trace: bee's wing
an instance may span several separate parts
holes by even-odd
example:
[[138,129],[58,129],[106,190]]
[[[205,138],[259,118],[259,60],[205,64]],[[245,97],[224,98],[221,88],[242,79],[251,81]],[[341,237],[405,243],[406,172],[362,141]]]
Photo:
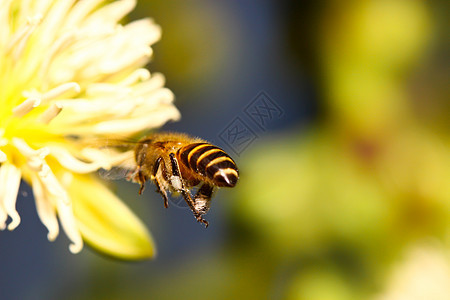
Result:
[[125,179],[130,180],[137,168],[134,157],[134,148],[137,144],[137,142],[118,138],[103,138],[105,139],[94,138],[93,140],[84,142],[93,148],[88,147],[84,154],[91,160],[96,161],[100,161],[104,160],[106,162],[106,166],[98,171],[99,176],[108,180],[116,180]]
[[98,171],[99,176],[105,179],[110,180],[116,180],[125,179],[130,180],[132,176],[136,170],[136,165],[134,161],[134,155],[133,151],[129,151],[121,154],[122,157],[109,169],[105,169],[103,168]]
[[112,167],[112,168],[108,170],[104,169],[100,169],[98,172],[99,176],[104,179],[109,180],[113,180],[130,179],[135,170],[126,169],[121,167]]

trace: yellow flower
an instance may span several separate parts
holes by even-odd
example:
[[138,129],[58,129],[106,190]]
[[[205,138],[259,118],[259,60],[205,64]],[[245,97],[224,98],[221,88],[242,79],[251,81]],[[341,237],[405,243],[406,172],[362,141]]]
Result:
[[64,231],[71,241],[70,250],[75,254],[83,248],[83,239],[99,250],[111,255],[132,259],[153,256],[155,251],[152,240],[145,227],[119,199],[90,174],[101,168],[109,169],[123,160],[123,154],[87,146],[85,141],[115,135],[125,138],[141,131],[161,126],[165,121],[179,119],[179,113],[173,105],[173,94],[164,87],[164,77],[159,74],[151,74],[144,68],[152,53],[151,45],[160,38],[160,28],[149,19],[138,20],[125,25],[117,24],[135,5],[135,0],[125,0],[113,2],[97,0],[81,1],[24,1],[0,0],[0,228],[4,229],[9,218],[8,230],[13,230],[20,224],[20,217],[15,208],[21,178],[32,186],[39,218],[48,230],[48,240],[54,240],[59,232],[58,219]]

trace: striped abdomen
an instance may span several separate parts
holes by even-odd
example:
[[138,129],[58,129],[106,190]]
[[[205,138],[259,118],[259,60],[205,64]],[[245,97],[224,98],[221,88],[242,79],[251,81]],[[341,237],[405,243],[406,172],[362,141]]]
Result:
[[182,164],[189,169],[210,179],[219,187],[233,187],[237,183],[238,177],[238,170],[236,165],[229,155],[219,148],[213,145],[206,143],[194,143],[183,147],[178,150],[177,155],[181,161]]

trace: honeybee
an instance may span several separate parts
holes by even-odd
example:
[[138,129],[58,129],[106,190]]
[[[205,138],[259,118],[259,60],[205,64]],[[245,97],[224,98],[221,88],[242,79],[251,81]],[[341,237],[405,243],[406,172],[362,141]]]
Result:
[[[147,136],[138,141],[134,149],[134,156],[136,168],[127,178],[140,184],[139,195],[143,192],[146,181],[151,180],[155,185],[164,202],[164,206],[168,208],[168,192],[180,193],[193,213],[197,221],[208,227],[208,222],[202,218],[209,211],[212,194],[219,187],[235,187],[239,177],[239,172],[235,162],[225,151],[199,138],[194,138],[182,133],[156,133]],[[199,188],[193,197],[191,191],[195,187]]]

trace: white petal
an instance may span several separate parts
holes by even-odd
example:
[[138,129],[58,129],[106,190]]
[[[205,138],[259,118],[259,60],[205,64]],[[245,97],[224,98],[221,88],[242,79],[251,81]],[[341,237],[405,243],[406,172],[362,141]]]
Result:
[[141,81],[145,81],[149,80],[151,76],[149,71],[146,69],[141,68],[136,70],[131,74],[119,83],[119,85],[125,86],[129,86]]
[[18,11],[23,19],[27,19],[31,15],[33,15],[37,13],[45,14],[46,13],[53,2],[52,0],[41,0],[37,1],[33,0],[23,0],[21,1],[17,1],[15,2],[20,2],[21,5],[19,10]]
[[[104,97],[109,95],[114,98],[117,98],[124,97],[127,95],[129,96],[133,91],[130,87],[109,83],[95,83],[86,87],[86,94],[89,98],[100,97]],[[132,102],[134,101],[130,101],[128,102]]]
[[149,80],[144,81],[133,86],[133,94],[139,96],[145,96],[148,94],[146,93],[151,93],[156,91],[164,86],[165,82],[165,77],[160,73],[154,73]]
[[150,90],[145,90],[148,86],[143,85],[142,88],[137,91],[141,93],[140,95],[141,99],[140,103],[144,105],[141,105],[147,108],[150,108],[156,105],[163,104],[168,104],[172,103],[174,99],[174,95],[173,94],[169,89],[165,88],[160,88],[152,91]]
[[6,221],[8,216],[4,209],[2,205],[0,205],[0,230],[4,230],[6,227]]
[[19,138],[13,138],[12,141],[13,145],[18,149],[21,154],[27,157],[29,156],[36,155],[36,150],[35,150],[28,146],[28,145],[23,139]]
[[136,4],[136,0],[123,0],[119,1],[116,1],[103,7],[99,9],[93,13],[86,19],[85,23],[92,23],[97,25],[100,24],[102,25],[106,23],[110,23],[115,24],[128,14],[134,8]]
[[16,59],[22,54],[25,47],[31,35],[36,29],[42,19],[42,14],[38,14],[29,19],[26,25],[22,26],[10,39],[6,48],[6,52],[11,51],[14,59]]
[[[3,204],[3,197],[1,193],[0,196],[0,230],[4,230],[6,227],[6,221],[8,217],[8,214],[7,214]],[[5,176],[6,175],[5,170],[1,170],[3,169],[0,165],[0,191],[5,191],[8,183],[7,180]]]
[[48,165],[45,163],[42,167],[41,171],[37,173],[39,177],[39,178],[45,187],[50,196],[60,199],[69,200],[65,195],[66,191],[65,190],[61,185],[56,177]]
[[92,132],[99,134],[122,134],[122,135],[135,133],[147,128],[155,128],[161,126],[169,120],[179,120],[180,115],[177,109],[172,106],[167,106],[161,108],[150,115],[146,115],[136,118],[117,120],[102,122],[92,127]]
[[41,171],[38,173],[39,179],[42,184],[47,202],[51,205],[55,205],[56,207],[61,225],[64,231],[72,243],[69,248],[72,253],[78,253],[83,247],[83,242],[74,216],[70,199],[67,192],[53,173],[49,167],[45,165],[48,168],[44,177]]
[[73,172],[78,173],[82,173],[82,174],[94,172],[103,167],[107,167],[109,165],[103,166],[97,162],[88,163],[81,161],[76,158],[65,148],[57,146],[49,146],[51,155],[55,157],[62,166]]
[[[8,163],[3,163],[0,169],[0,203],[7,215],[9,215],[12,219],[8,227],[9,230],[14,230],[20,223],[20,217],[15,208],[21,179],[21,171],[13,165]],[[3,222],[0,227],[4,224]]]
[[[52,65],[53,61],[58,57],[56,56],[65,49],[72,43],[75,38],[75,30],[66,30],[51,46],[51,47],[45,54],[41,61],[41,65],[39,71],[39,76],[44,79],[47,79],[51,70],[49,70]],[[55,84],[59,84],[56,81]]]
[[48,230],[47,238],[51,241],[55,240],[59,233],[59,228],[57,219],[56,214],[56,210],[54,205],[49,198],[46,197],[44,188],[41,182],[37,176],[33,174],[32,178],[32,187],[36,205],[37,212],[39,217],[41,221]]
[[80,92],[80,85],[75,82],[66,82],[68,83],[61,84],[58,86],[43,94],[42,99],[45,100],[50,100],[59,97],[64,94],[72,91],[77,93]]
[[103,0],[90,0],[88,1],[77,1],[71,10],[65,21],[65,23],[64,27],[70,29],[76,26],[84,25],[80,22],[84,19],[98,6],[103,2],[105,1]]
[[0,149],[0,163],[5,162],[7,158],[6,154],[2,151]]
[[[62,1],[53,1],[52,5],[46,14],[41,23],[39,27],[39,38],[35,40],[38,46],[44,49],[48,49],[53,43],[57,38],[61,29],[68,12],[73,4],[74,0],[66,0]],[[40,0],[35,2],[41,2]]]
[[4,1],[0,1],[0,49],[4,49],[5,46],[10,36],[11,30],[10,25],[11,25],[9,21],[10,8],[12,1],[13,0],[6,0]]
[[[75,219],[72,208],[72,205],[66,203],[70,203],[70,199],[64,199],[58,198],[60,199],[56,199],[57,204],[57,208],[60,221],[65,233],[72,242],[69,248],[72,253],[77,253],[81,251],[83,247],[83,243],[81,235],[79,231],[78,226]],[[63,196],[68,198],[67,193]]]
[[[116,73],[133,65],[137,62],[148,58],[152,55],[152,50],[149,46],[145,45],[140,45],[131,49],[122,49],[113,55],[104,60],[98,67],[96,71],[104,74]],[[86,73],[91,70],[87,69]]]
[[124,28],[126,35],[131,34],[141,37],[135,41],[141,44],[151,45],[158,41],[161,37],[161,29],[159,25],[155,24],[152,19],[146,18],[147,19],[142,19],[134,21],[128,24]]

